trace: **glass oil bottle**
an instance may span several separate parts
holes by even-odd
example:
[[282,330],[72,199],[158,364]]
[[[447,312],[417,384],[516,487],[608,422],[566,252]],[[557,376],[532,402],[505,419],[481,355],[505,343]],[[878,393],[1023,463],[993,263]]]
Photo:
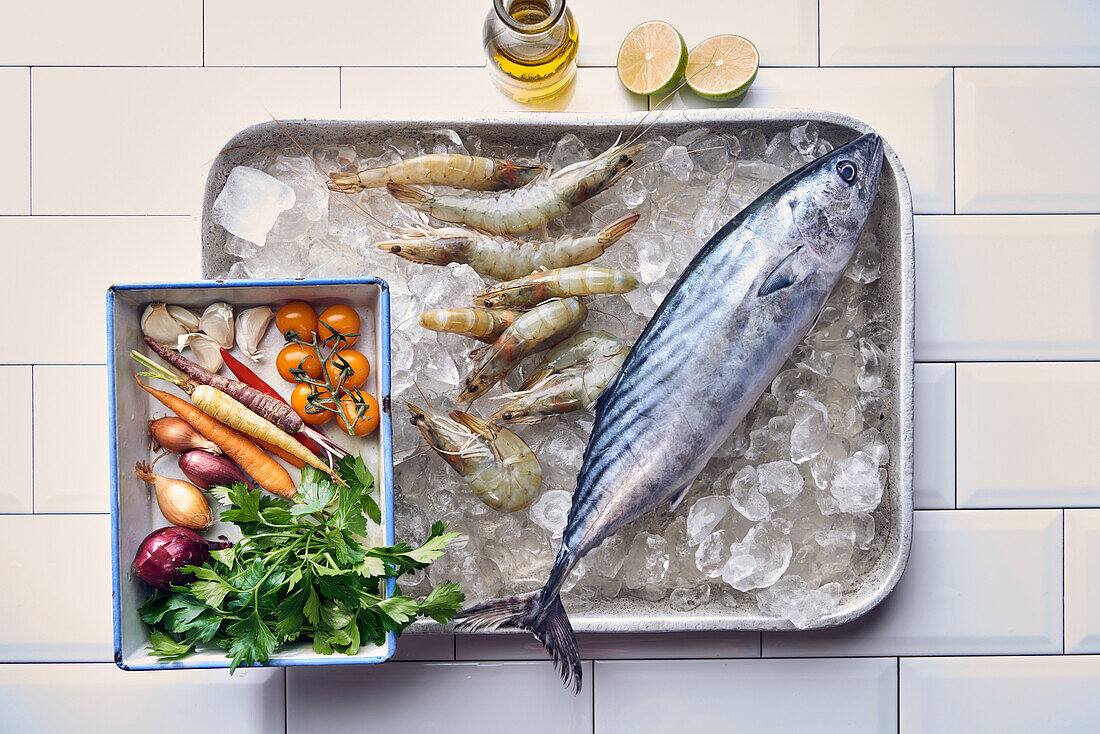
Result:
[[520,102],[531,103],[547,101],[569,88],[575,78],[578,31],[575,19],[563,0],[495,0],[483,26],[483,43],[490,71],[499,90]]

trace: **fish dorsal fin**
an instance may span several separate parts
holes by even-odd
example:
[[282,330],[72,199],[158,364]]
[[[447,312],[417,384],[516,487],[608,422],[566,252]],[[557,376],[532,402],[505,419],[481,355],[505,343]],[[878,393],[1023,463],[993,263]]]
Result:
[[679,489],[675,493],[670,501],[670,511],[675,511],[681,502],[682,502],[689,492],[695,479],[689,480],[689,481]]
[[799,245],[778,263],[759,288],[757,295],[763,297],[787,287],[795,283],[802,278],[809,269],[806,260],[808,256],[805,246]]

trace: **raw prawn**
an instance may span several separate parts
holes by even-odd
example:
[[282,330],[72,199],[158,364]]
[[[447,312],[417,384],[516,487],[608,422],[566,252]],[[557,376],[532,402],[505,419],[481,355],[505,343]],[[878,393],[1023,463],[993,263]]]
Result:
[[506,377],[517,364],[540,345],[555,337],[567,334],[581,325],[587,316],[587,309],[579,297],[551,300],[523,314],[490,345],[485,350],[471,374],[466,378],[463,389],[458,398],[459,403],[470,403]]
[[413,207],[443,221],[464,224],[492,234],[517,234],[535,229],[564,214],[574,207],[615,184],[634,165],[631,156],[642,150],[642,144],[632,143],[615,145],[592,159],[578,162],[552,173],[542,175],[521,188],[497,193],[471,193],[435,195],[420,188],[399,183],[387,184],[387,190],[399,202]]
[[425,311],[420,316],[420,325],[434,331],[455,333],[491,343],[521,316],[521,312],[505,309],[448,308]]
[[637,279],[629,273],[601,266],[581,265],[539,272],[517,279],[496,284],[477,293],[471,298],[474,303],[487,308],[529,308],[547,299],[612,293],[621,294],[634,290],[638,284]]
[[481,275],[506,280],[518,278],[540,269],[559,268],[586,263],[596,258],[632,229],[639,219],[639,213],[630,213],[610,223],[593,236],[563,236],[552,242],[519,245],[471,230],[455,227],[436,228],[430,227],[402,228],[400,238],[378,242],[375,247],[417,263],[436,265],[445,265],[456,262],[468,264]]
[[547,352],[538,368],[524,382],[520,391],[503,395],[509,401],[488,419],[493,423],[535,423],[549,417],[589,407],[616,374],[625,359],[628,349],[619,338],[605,331],[582,331],[564,340]]
[[499,191],[526,185],[545,170],[539,166],[522,164],[514,161],[456,154],[429,154],[401,161],[388,166],[360,170],[355,172],[330,172],[328,186],[331,191],[347,194],[357,193],[366,188],[382,187],[390,183],[436,185],[483,191]]
[[542,479],[541,468],[536,455],[520,437],[508,429],[492,425],[470,414],[456,410],[450,412],[449,418],[405,402],[412,415],[411,421],[419,430],[426,441],[466,482],[481,501],[491,508],[503,512],[512,512],[528,507],[539,493]]

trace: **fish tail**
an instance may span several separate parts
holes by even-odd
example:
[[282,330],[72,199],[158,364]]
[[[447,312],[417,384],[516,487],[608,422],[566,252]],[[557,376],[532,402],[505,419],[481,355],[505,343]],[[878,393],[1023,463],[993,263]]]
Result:
[[546,591],[540,590],[497,599],[464,610],[457,615],[456,629],[468,631],[491,630],[502,628],[518,628],[530,631],[547,650],[564,683],[578,693],[581,687],[582,673],[575,635],[559,596],[556,592],[549,600],[544,599]]

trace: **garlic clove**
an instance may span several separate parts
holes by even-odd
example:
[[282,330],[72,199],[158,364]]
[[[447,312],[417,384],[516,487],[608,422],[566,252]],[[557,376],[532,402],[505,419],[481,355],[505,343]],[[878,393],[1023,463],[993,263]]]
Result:
[[269,307],[263,306],[246,310],[237,317],[236,324],[236,342],[239,348],[254,361],[259,361],[263,355],[257,349],[275,315]]
[[185,347],[191,350],[190,358],[199,365],[212,372],[217,373],[223,365],[223,359],[221,355],[219,344],[211,337],[202,333],[194,332],[179,337],[176,349],[182,352]]
[[209,336],[222,348],[231,349],[233,345],[235,332],[232,306],[226,303],[215,303],[206,308],[200,320],[200,329]]
[[176,342],[179,337],[186,333],[186,329],[173,317],[163,303],[153,303],[148,306],[143,314],[141,321],[141,329],[144,335],[162,344],[170,345]]
[[191,310],[180,306],[172,305],[168,305],[167,309],[170,315],[188,332],[194,332],[200,330],[200,321],[198,316]]

